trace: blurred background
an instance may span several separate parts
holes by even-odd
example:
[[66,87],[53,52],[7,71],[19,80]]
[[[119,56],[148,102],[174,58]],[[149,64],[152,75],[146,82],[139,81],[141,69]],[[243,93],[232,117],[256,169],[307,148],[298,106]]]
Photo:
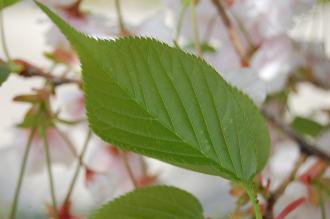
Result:
[[[199,53],[221,73],[223,77],[247,93],[258,105],[267,107],[311,141],[326,153],[330,153],[329,115],[330,111],[330,5],[327,1],[305,0],[223,0],[222,2],[242,41],[242,46],[251,63],[250,68],[242,69],[242,61],[230,41],[226,27],[212,1],[202,0],[196,2],[196,23],[192,25],[189,1],[169,0],[120,0],[124,28],[120,27],[115,0],[83,0],[75,7],[76,0],[42,0],[46,4],[54,9],[78,29],[96,37],[111,39],[128,35],[150,36],[172,45],[177,44],[188,52]],[[64,38],[40,10],[30,1],[23,1],[5,8],[2,12],[4,34],[10,57],[24,61],[28,64],[60,77],[80,78],[79,61]],[[0,218],[7,218],[13,199],[24,149],[29,132],[15,126],[22,123],[31,105],[26,103],[12,101],[19,95],[35,93],[35,89],[44,86],[44,77],[25,77],[12,73],[0,89]],[[93,136],[84,158],[86,165],[80,172],[71,197],[72,205],[72,212],[82,218],[89,214],[91,210],[133,188],[122,162],[116,155],[116,149]],[[56,194],[59,203],[65,198],[76,167],[76,160],[66,145],[71,144],[77,151],[81,150],[88,130],[84,115],[82,92],[77,84],[67,84],[55,87],[55,95],[50,96],[51,108],[58,113],[63,120],[70,121],[83,120],[74,125],[58,124],[56,129],[47,132],[51,148]],[[152,159],[145,158],[146,172],[141,175],[141,184],[157,183],[174,185],[187,190],[196,195],[202,202],[207,216],[214,218],[234,218],[232,213],[235,208],[237,198],[233,193],[233,188],[227,180],[196,173],[171,166]],[[33,142],[20,195],[17,218],[47,218],[51,211],[49,207],[51,199],[41,140],[36,137]],[[275,188],[290,172],[299,156],[297,144],[270,126],[273,148],[273,152],[263,176],[271,181],[271,188]],[[309,198],[309,190],[304,183],[298,180],[289,185],[284,194],[275,207],[275,212],[280,212],[282,208],[292,201],[302,196]],[[308,201],[287,218],[322,218],[323,214],[317,201]],[[127,154],[128,162],[137,174],[143,167],[137,155]],[[317,158],[308,158],[297,174],[302,174],[316,163]],[[197,28],[201,48],[196,48],[194,28]],[[329,172],[326,167],[321,177],[329,180]],[[5,60],[5,49],[0,48],[0,59]],[[329,207],[329,202],[325,201],[325,208]],[[330,218],[330,209],[326,218]]]

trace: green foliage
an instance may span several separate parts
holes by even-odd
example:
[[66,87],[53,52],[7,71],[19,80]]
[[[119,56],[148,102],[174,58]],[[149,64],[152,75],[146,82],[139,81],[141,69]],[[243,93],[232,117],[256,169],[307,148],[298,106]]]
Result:
[[325,130],[326,127],[308,118],[300,117],[296,117],[292,123],[291,124],[292,128],[293,128],[299,133],[303,135],[307,135],[313,137],[317,137],[321,132]]
[[253,178],[264,166],[268,158],[270,142],[266,124],[262,116],[252,101],[243,93],[230,85],[209,65],[200,59],[152,39],[130,37],[113,41],[92,39],[78,32],[46,7],[40,4],[40,8],[51,18],[64,33],[78,53],[82,64],[84,87],[89,123],[94,132],[104,140],[124,149],[139,153],[185,168],[242,182],[250,182]]
[[156,186],[152,187],[149,187],[138,189],[123,196],[105,205],[94,213],[89,219],[131,219],[133,218],[146,219],[203,219],[203,210],[201,205],[195,197],[189,193],[178,188],[166,186]]
[[5,64],[0,64],[0,86],[6,81],[11,72],[9,66]]
[[17,125],[17,127],[24,128],[30,128],[47,127],[51,127],[53,126],[53,122],[52,119],[49,114],[45,109],[45,107],[43,103],[42,103],[32,106],[30,110],[28,110],[22,122]]
[[326,4],[330,3],[330,0],[318,0],[318,3],[321,4]]
[[20,0],[0,0],[0,10],[1,10],[6,7],[10,6],[16,3],[20,2]]
[[183,4],[187,6],[189,6],[192,0],[182,0],[182,4]]

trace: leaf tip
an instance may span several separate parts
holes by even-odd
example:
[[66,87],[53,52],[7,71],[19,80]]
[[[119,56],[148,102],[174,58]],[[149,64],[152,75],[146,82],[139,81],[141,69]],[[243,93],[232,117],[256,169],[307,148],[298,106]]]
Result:
[[87,38],[87,36],[77,30],[73,27],[66,21],[49,8],[44,4],[36,0],[33,0],[36,5],[46,14],[49,18],[60,30],[70,42],[74,47],[76,47],[80,45],[77,43],[83,39]]

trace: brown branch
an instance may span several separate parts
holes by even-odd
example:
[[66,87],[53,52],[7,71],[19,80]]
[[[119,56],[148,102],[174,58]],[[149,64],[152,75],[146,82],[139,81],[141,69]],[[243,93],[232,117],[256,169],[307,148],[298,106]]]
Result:
[[264,109],[262,111],[265,117],[271,122],[278,128],[283,131],[284,134],[288,137],[296,142],[297,142],[301,152],[308,156],[315,156],[329,163],[330,163],[330,155],[320,150],[319,150],[317,146],[312,144],[305,139],[305,138],[301,136],[293,129],[289,126],[282,122],[280,119],[273,115],[271,113]]
[[304,163],[307,159],[307,156],[303,154],[297,159],[297,160],[291,172],[287,178],[282,183],[273,193],[276,199],[282,195],[285,191],[290,182],[292,182],[296,177],[296,175],[299,169]]
[[18,73],[20,76],[28,78],[31,77],[41,77],[50,82],[55,86],[59,86],[65,84],[76,84],[80,87],[82,87],[82,81],[78,79],[75,79],[60,77],[55,76],[45,72],[41,69],[23,60],[17,59],[13,61],[21,68]]
[[272,219],[274,218],[273,211],[275,204],[279,197],[281,197],[290,183],[296,178],[297,173],[300,168],[304,163],[307,159],[307,156],[303,154],[297,159],[297,160],[292,170],[288,176],[274,192],[271,192],[271,193],[267,200],[267,204],[265,209],[264,218],[267,219]]
[[221,0],[212,0],[212,2],[216,8],[220,17],[221,17],[222,21],[226,28],[230,39],[236,52],[239,56],[241,60],[241,65],[244,66],[250,66],[249,61],[245,55],[244,47],[239,38],[239,36],[225,9],[225,7],[222,2]]

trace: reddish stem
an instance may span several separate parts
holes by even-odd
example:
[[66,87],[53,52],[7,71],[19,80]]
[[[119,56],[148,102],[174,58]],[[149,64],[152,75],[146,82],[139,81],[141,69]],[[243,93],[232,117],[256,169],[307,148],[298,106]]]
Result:
[[322,160],[319,160],[311,166],[307,171],[302,174],[299,178],[300,181],[305,183],[307,184],[311,183],[312,180],[318,177],[324,173],[324,171],[328,168],[329,164],[326,162]]
[[303,197],[301,198],[300,198],[292,202],[285,208],[282,211],[277,217],[274,218],[276,219],[283,219],[293,211],[304,203],[307,200]]

